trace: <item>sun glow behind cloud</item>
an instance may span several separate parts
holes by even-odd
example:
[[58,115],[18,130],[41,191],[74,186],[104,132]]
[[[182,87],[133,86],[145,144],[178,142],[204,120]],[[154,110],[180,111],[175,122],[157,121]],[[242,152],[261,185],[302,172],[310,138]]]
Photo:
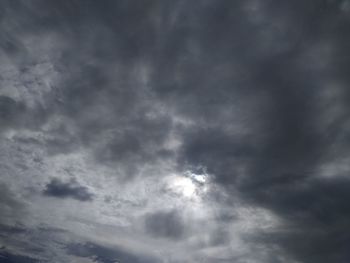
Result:
[[207,183],[207,175],[205,174],[195,174],[188,172],[187,171],[184,175],[174,174],[167,178],[166,182],[167,188],[167,189],[176,194],[185,198],[190,199],[198,199],[202,193],[206,191],[208,187]]
[[194,196],[196,192],[197,188],[195,184],[193,183],[191,179],[185,177],[177,176],[175,178],[171,180],[171,184],[170,188],[175,192],[184,196],[185,197],[190,198]]

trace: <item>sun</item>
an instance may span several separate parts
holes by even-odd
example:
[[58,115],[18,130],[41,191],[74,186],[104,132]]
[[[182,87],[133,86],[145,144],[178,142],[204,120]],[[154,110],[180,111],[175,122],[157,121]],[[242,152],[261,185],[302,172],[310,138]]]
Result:
[[181,194],[185,197],[191,198],[190,197],[194,196],[194,195],[196,191],[196,186],[192,181],[191,179],[185,177],[181,177],[179,176],[173,179],[172,185],[174,189],[177,193]]
[[205,188],[204,185],[206,182],[206,176],[204,175],[198,175],[186,173],[185,175],[172,175],[168,178],[167,183],[168,189],[177,194],[186,198],[192,199],[198,197],[198,194]]

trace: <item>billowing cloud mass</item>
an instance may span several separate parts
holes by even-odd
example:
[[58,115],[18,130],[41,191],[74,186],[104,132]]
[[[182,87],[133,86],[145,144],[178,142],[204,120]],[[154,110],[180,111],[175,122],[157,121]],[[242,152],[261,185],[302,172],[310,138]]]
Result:
[[289,1],[285,0],[200,1],[54,0],[2,0],[0,7],[0,262],[101,263],[135,263],[139,262],[190,263],[194,262],[213,263],[233,262],[238,263],[349,263],[350,179],[349,106],[350,86],[350,0]]

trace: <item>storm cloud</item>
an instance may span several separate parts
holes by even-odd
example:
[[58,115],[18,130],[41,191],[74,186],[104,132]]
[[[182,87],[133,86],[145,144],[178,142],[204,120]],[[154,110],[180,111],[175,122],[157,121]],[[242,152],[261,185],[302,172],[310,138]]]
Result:
[[106,263],[123,262],[134,262],[136,263],[141,262],[159,262],[159,260],[146,255],[140,255],[117,248],[111,248],[99,245],[92,243],[81,244],[77,243],[72,243],[74,244],[69,244],[66,248],[69,254],[77,255],[82,258],[88,257],[93,258],[94,262]]
[[5,0],[0,3],[0,189],[0,262],[219,262],[308,263],[349,262],[350,256],[348,252],[350,211],[347,204],[350,200],[349,161],[349,79],[350,2],[346,0],[291,1],[259,0],[231,1],[149,1],[103,0],[35,1]]
[[81,201],[90,201],[93,199],[93,195],[89,191],[87,187],[81,186],[76,182],[73,179],[69,182],[63,182],[56,178],[53,178],[46,186],[46,187],[43,192],[44,195],[50,196],[58,198],[72,198]]

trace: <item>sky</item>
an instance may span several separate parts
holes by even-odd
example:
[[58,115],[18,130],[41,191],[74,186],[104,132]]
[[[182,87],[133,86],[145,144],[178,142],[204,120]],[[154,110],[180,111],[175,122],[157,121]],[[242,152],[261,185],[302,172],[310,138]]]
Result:
[[350,103],[350,0],[202,0],[198,1],[180,0],[1,0],[0,9],[0,263],[267,263],[350,263],[350,176]]

